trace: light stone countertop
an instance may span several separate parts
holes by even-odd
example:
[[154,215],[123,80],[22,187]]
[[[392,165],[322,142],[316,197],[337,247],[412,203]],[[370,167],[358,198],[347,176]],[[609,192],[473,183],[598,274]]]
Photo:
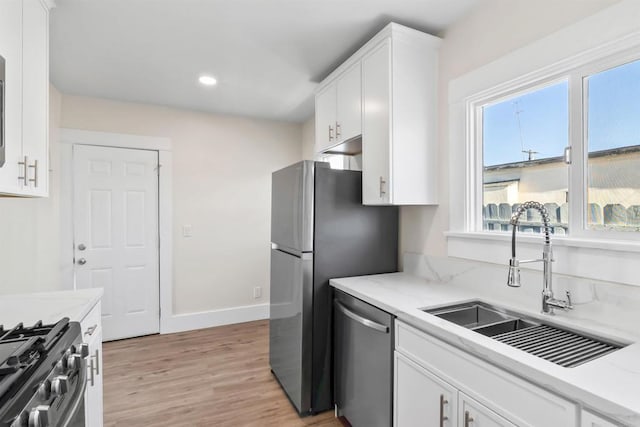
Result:
[[11,328],[21,322],[26,326],[34,324],[40,319],[45,324],[52,324],[67,316],[71,321],[81,321],[101,299],[103,293],[103,289],[84,289],[72,291],[61,291],[41,293],[5,295],[0,295],[0,324],[7,328]]
[[[552,317],[540,313],[541,280],[538,272],[522,271],[523,288],[506,288],[506,268],[489,264],[460,262],[445,258],[440,262],[425,258],[407,262],[413,274],[398,273],[336,279],[330,280],[332,286],[393,314],[399,319],[479,358],[593,410],[627,425],[640,426],[640,311],[640,287],[630,287],[599,283],[578,278],[558,278],[556,294],[563,295],[565,289],[571,289],[575,295],[574,310],[568,313],[560,312]],[[627,347],[574,368],[565,368],[424,312],[420,308],[432,308],[476,299],[507,308],[538,319],[627,343]]]

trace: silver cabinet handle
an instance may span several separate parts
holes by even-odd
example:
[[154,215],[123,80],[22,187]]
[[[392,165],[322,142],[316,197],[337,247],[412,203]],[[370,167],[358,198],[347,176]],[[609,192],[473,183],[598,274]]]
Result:
[[28,187],[28,159],[25,155],[23,161],[17,163],[22,167],[22,171],[23,175],[18,177],[18,180],[20,180],[24,181],[24,185]]
[[444,422],[448,420],[448,417],[444,415],[444,406],[449,403],[448,402],[443,394],[441,394],[440,397],[440,427],[444,427]]
[[341,136],[341,126],[337,121],[336,123],[336,140],[338,140]]
[[346,308],[346,307],[336,300],[335,305],[337,309],[348,317],[362,325],[380,332],[387,333],[389,332],[389,328],[385,325],[376,322],[363,317],[353,312]]
[[97,324],[87,328],[87,331],[85,331],[84,335],[88,335],[89,336],[93,335],[93,334],[97,328]]
[[386,191],[384,189],[386,182],[383,178],[384,177],[380,176],[379,185],[379,191],[380,197],[381,197],[386,194]]
[[330,124],[328,127],[329,141],[332,141],[334,139],[333,135],[332,131],[333,133],[333,129]]
[[79,251],[83,251],[86,250],[86,245],[81,243],[82,244],[79,244],[77,248]]
[[85,258],[81,258],[77,260],[77,263],[80,265],[84,265],[88,262],[87,261]]
[[469,411],[465,411],[464,420],[464,427],[469,427],[470,425],[474,420],[470,415]]
[[90,363],[88,367],[90,371],[90,375],[88,379],[88,382],[89,380],[91,386],[94,386],[95,382],[95,376],[100,374],[99,351],[100,350],[96,349],[95,354],[96,355],[90,356]]
[[90,386],[94,386],[95,384],[95,373],[94,360],[92,356],[89,363],[90,363],[88,368],[90,372],[88,373],[90,374],[88,380],[90,382]]
[[33,182],[35,188],[38,188],[38,160],[35,160],[33,164],[32,165],[28,165],[28,168],[30,168],[34,169],[34,177],[35,178],[27,180],[30,182]]

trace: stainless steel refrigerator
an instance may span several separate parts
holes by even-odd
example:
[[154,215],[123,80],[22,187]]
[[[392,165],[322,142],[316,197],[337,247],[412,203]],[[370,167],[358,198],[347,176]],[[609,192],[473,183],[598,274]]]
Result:
[[333,293],[329,285],[329,279],[397,271],[398,247],[398,207],[362,206],[362,172],[330,169],[328,163],[304,161],[272,173],[272,186],[270,314],[270,368],[300,415],[314,414],[332,408],[332,305]]

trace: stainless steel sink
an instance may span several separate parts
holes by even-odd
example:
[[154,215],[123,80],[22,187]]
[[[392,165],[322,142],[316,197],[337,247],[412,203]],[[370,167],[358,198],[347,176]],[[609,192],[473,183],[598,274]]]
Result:
[[435,310],[425,310],[432,314],[456,324],[470,329],[503,321],[512,319],[512,317],[490,308],[486,305],[478,302],[445,307],[446,308]]
[[554,326],[515,312],[479,301],[473,301],[467,303],[448,306],[435,309],[423,309],[426,312],[494,339],[565,367],[574,367],[605,355],[624,347],[625,345],[589,335]]

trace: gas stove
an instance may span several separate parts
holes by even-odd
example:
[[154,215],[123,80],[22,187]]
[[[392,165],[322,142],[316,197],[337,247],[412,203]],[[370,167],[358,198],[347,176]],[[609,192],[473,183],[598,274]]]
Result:
[[66,317],[54,324],[44,325],[40,322],[26,327],[21,323],[9,329],[0,326],[0,427],[69,427],[84,426],[84,391],[86,386],[87,368],[85,359],[88,355],[88,346],[82,343],[80,323],[70,321]]

